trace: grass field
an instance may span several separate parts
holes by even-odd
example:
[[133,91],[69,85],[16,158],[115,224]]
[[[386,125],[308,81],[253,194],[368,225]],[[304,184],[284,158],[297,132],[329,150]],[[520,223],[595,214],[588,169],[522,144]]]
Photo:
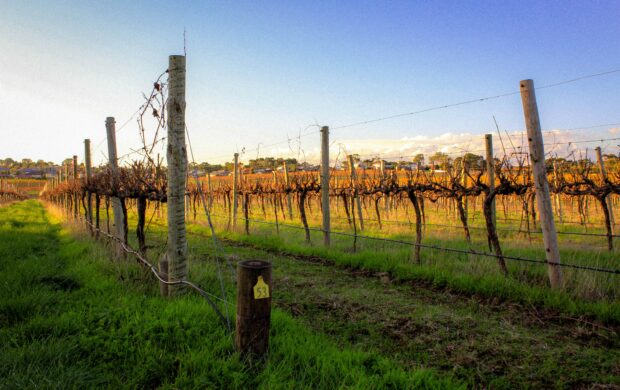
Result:
[[[480,295],[493,299],[506,300],[546,307],[572,315],[585,315],[606,322],[620,323],[620,275],[569,268],[563,268],[565,287],[560,291],[552,291],[548,285],[546,264],[507,260],[510,275],[507,279],[500,273],[496,258],[424,248],[421,252],[422,265],[415,264],[412,259],[413,246],[386,241],[366,239],[361,236],[368,236],[413,243],[415,227],[410,223],[411,212],[402,207],[389,213],[391,219],[400,223],[385,224],[381,227],[365,212],[365,227],[353,248],[354,238],[335,234],[331,235],[331,247],[327,250],[323,245],[323,232],[314,230],[310,231],[311,243],[306,243],[302,226],[297,212],[293,212],[293,219],[280,217],[277,228],[272,207],[267,201],[264,213],[258,200],[254,198],[250,210],[249,235],[244,234],[245,221],[241,216],[241,209],[236,231],[232,231],[227,211],[216,202],[213,212],[213,221],[218,235],[266,249],[286,252],[297,255],[318,256],[341,265],[388,273],[395,278],[405,280],[421,280],[439,287],[448,287],[454,291]],[[447,211],[445,205],[431,204],[426,207],[427,223],[421,244],[465,251],[470,249],[490,253],[479,207],[470,202],[469,224],[472,236],[471,244],[467,242],[459,225]],[[616,270],[620,256],[617,249],[611,252],[606,249],[604,236],[559,235],[560,251],[562,263]],[[499,235],[505,255],[545,261],[545,254],[541,235],[518,232],[518,226],[518,208],[507,205],[507,213],[498,214]],[[342,210],[332,203],[332,231],[353,234]],[[195,216],[188,217],[190,229],[206,234],[204,213],[200,209]],[[320,209],[315,203],[307,213],[310,227],[320,227]],[[558,226],[558,230],[567,233],[583,233],[584,226],[565,223]],[[587,233],[601,233],[602,227],[595,225],[587,225]],[[147,217],[158,223],[158,215],[152,209]],[[567,203],[565,209],[567,218],[571,209]],[[592,219],[597,214],[592,208]]]
[[408,367],[377,352],[343,347],[279,309],[273,311],[270,360],[247,365],[234,351],[231,339],[202,298],[191,295],[172,300],[159,298],[157,285],[133,262],[116,264],[108,260],[108,249],[76,232],[70,233],[35,200],[0,208],[0,339],[0,388],[167,388],[443,388],[464,387],[448,375],[438,375],[429,370]]
[[[571,298],[570,293],[551,293],[547,287],[529,288],[518,280],[508,281],[499,277],[478,278],[438,272],[437,266],[416,266],[393,257],[408,254],[363,245],[357,253],[297,242],[299,231],[281,229],[279,237],[252,225],[251,236],[240,233],[219,234],[223,239],[215,249],[203,224],[189,224],[190,280],[219,296],[218,268],[214,254],[233,264],[240,259],[262,258],[274,263],[274,306],[269,360],[260,364],[241,361],[217,316],[199,296],[190,293],[179,299],[161,299],[155,278],[132,262],[112,263],[108,246],[93,241],[81,224],[61,224],[64,214],[53,205],[45,209],[37,201],[27,201],[0,209],[0,285],[2,290],[0,337],[9,341],[0,348],[0,388],[52,387],[271,388],[449,388],[462,387],[515,388],[612,388],[620,385],[620,323],[616,321],[615,303]],[[166,229],[155,216],[148,227],[149,258],[155,261],[165,248]],[[225,264],[220,264],[228,298],[234,300],[234,279]],[[130,233],[136,221],[130,216]],[[228,311],[234,313],[234,301]]]
[[8,179],[3,179],[5,184],[15,188],[16,191],[23,193],[31,197],[35,197],[39,195],[40,191],[42,191],[47,181],[43,179],[21,179],[12,178]]
[[[189,278],[219,296],[218,269],[214,254],[233,264],[238,260],[256,258],[270,260],[274,265],[274,305],[314,331],[325,335],[340,348],[374,352],[411,369],[434,369],[441,375],[462,381],[469,387],[513,388],[518,387],[547,387],[566,388],[620,385],[620,324],[617,320],[618,302],[577,299],[569,292],[551,292],[543,283],[534,287],[516,279],[506,279],[497,275],[479,276],[440,271],[436,265],[445,260],[437,258],[437,264],[418,266],[408,261],[407,250],[393,253],[385,249],[368,247],[355,253],[338,248],[326,250],[321,246],[299,243],[299,230],[280,229],[280,236],[265,228],[252,226],[251,235],[219,232],[220,245],[214,249],[207,227],[189,223],[190,271]],[[166,227],[154,215],[148,229],[149,257],[156,260],[166,246]],[[232,276],[225,264],[219,264],[229,297],[234,296]],[[136,224],[133,216],[130,220],[130,232]],[[320,243],[320,231],[312,240]],[[384,258],[385,253],[401,257]]]

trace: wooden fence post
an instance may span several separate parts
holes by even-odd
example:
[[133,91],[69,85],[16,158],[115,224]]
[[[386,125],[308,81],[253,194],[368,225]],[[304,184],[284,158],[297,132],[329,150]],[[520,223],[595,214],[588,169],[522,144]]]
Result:
[[235,344],[238,351],[244,356],[263,357],[268,353],[270,317],[271,310],[272,282],[271,278],[272,266],[269,262],[257,260],[240,261],[237,266],[237,304],[236,327]]
[[[116,142],[115,117],[106,117],[106,124],[109,166],[111,175],[111,186],[115,191],[118,186],[118,178],[119,174]],[[125,234],[124,215],[120,198],[114,195],[111,199],[114,219],[115,233],[116,238],[120,240],[124,240]],[[121,246],[117,241],[115,244],[116,252],[117,259],[124,259],[126,255]]]
[[[185,56],[177,55],[170,55],[169,60],[169,95],[167,105],[168,118],[167,175],[168,234],[167,249],[164,262],[167,262],[167,274],[168,281],[176,281],[185,280],[187,275],[187,258],[188,252],[186,235],[185,214],[185,196],[187,180],[187,154],[185,136],[185,113],[186,105],[185,96],[186,74],[186,61]],[[167,295],[171,296],[179,294],[185,290],[185,285],[168,285]]]
[[[464,156],[461,162],[461,184],[466,190],[467,188],[468,183],[467,172],[467,167],[466,162]],[[463,195],[462,200],[462,204],[465,220],[466,222],[468,218],[468,200],[466,195]]]
[[238,204],[238,197],[237,190],[238,192],[239,170],[239,164],[238,160],[239,154],[234,152],[234,161],[233,184],[233,231],[236,231],[237,222]]
[[[382,183],[386,178],[387,178],[385,170],[385,160],[381,158],[380,163],[380,175]],[[388,193],[383,195],[384,201],[384,206],[386,214],[386,217],[389,217],[389,205],[390,205],[389,201],[389,197]]]
[[330,172],[329,161],[329,127],[324,125],[321,129],[321,190],[322,212],[322,227],[324,239],[324,244],[326,247],[330,246],[330,222],[329,181]]
[[[487,176],[489,183],[489,188],[492,193],[495,187],[495,180],[494,175],[495,163],[493,153],[493,149],[492,134],[486,134],[485,137],[486,157],[487,171]],[[491,205],[492,219],[493,224],[497,229],[496,210],[496,199],[494,198]]]
[[[560,224],[564,223],[563,222],[563,216],[561,200],[559,192],[555,194],[556,211],[558,214],[558,216]],[[554,183],[557,189],[558,183],[558,177],[557,162],[555,159],[553,162],[553,171]]]
[[77,191],[78,176],[77,155],[74,155],[73,158],[73,187],[74,192],[73,201],[73,210],[74,218],[77,219],[79,215],[79,195]]
[[538,111],[533,80],[529,79],[520,81],[520,88],[527,132],[530,155],[530,160],[533,165],[533,172],[536,197],[539,213],[545,248],[546,257],[548,264],[548,272],[550,283],[552,288],[561,288],[563,284],[562,271],[560,267],[560,256],[552,209],[545,163],[545,157],[543,140]]
[[[92,169],[91,164],[92,166],[91,156],[90,139],[84,139],[85,153],[85,182],[87,186],[90,185],[92,174]],[[90,224],[88,229],[92,232],[92,228],[91,226],[93,221],[92,214],[92,209],[91,192],[87,190],[87,217]]]
[[213,202],[213,194],[211,180],[211,172],[207,172],[207,179],[209,196],[208,201],[208,206],[209,212],[212,212]]
[[358,217],[360,225],[360,230],[364,230],[362,210],[361,206],[361,202],[360,198],[355,189],[357,184],[357,179],[356,170],[354,164],[353,156],[349,154],[348,159],[349,157],[350,175],[351,185],[354,190],[354,194],[356,206],[358,214]]
[[[70,214],[69,207],[69,195],[65,192],[63,196],[63,207],[65,214],[66,212],[67,218]],[[64,173],[64,179],[63,183],[68,183],[69,173],[69,168],[68,163],[63,163]]]
[[[290,189],[290,181],[289,174],[288,165],[286,161],[284,161],[283,165],[284,167],[284,171],[285,183],[287,191],[291,190]],[[292,196],[290,192],[288,192],[287,195],[287,205],[289,217],[289,221],[290,219],[292,222],[293,217]]]
[[[602,157],[602,152],[600,147],[596,147],[595,149],[597,160],[598,166],[601,173],[601,177],[604,182],[607,178],[607,176],[604,164],[604,161]],[[609,214],[609,218],[611,226],[612,236],[614,233],[614,228],[615,222],[613,210],[613,205],[611,197],[611,194],[606,197],[606,200]]]

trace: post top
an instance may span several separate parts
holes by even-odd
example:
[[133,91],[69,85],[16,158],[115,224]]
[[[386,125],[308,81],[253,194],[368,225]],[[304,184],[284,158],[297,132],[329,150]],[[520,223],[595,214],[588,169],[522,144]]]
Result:
[[106,123],[115,123],[115,118],[113,117],[106,117]]
[[329,126],[322,126],[321,128],[321,132],[328,132],[329,130]]
[[272,267],[272,264],[269,262],[261,260],[244,260],[246,261],[239,262],[238,265],[239,267],[249,269],[267,269]]
[[520,87],[521,89],[529,87],[532,88],[534,84],[534,81],[531,79],[525,79],[520,81]]

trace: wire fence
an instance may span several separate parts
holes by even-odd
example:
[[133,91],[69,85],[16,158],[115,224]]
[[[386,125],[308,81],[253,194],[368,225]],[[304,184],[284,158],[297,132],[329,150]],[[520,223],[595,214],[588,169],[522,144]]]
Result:
[[156,266],[151,263],[143,254],[136,250],[119,238],[108,232],[97,227],[85,218],[78,216],[77,218],[84,223],[93,231],[98,233],[110,241],[118,244],[123,251],[127,254],[133,255],[136,259],[149,269],[159,282],[168,285],[184,285],[189,287],[198,293],[206,300],[210,307],[214,310],[218,317],[227,328],[230,334],[232,331],[232,325],[227,311],[225,316],[213,301],[212,298],[221,301],[224,305],[229,306],[226,300],[219,297],[206,291],[193,282],[188,280],[166,280],[168,275],[161,275]]
[[[418,243],[395,239],[356,234],[346,232],[330,230],[329,234],[355,238],[386,242],[415,247],[430,249],[447,252],[474,255],[484,257],[497,259],[502,258],[514,261],[559,266],[559,267],[568,268],[598,272],[610,274],[620,274],[620,269],[614,269],[597,267],[566,263],[556,263],[541,259],[534,259],[516,256],[504,255],[500,256],[492,253],[477,251],[473,249],[463,250],[464,249],[442,247],[435,245]],[[276,223],[271,221],[261,220],[250,218],[238,218],[241,220],[256,223],[301,230],[305,230],[305,227],[283,223]],[[326,232],[323,228],[309,227],[307,229],[311,231],[322,232]],[[210,216],[221,218],[229,218],[229,216],[214,214]]]

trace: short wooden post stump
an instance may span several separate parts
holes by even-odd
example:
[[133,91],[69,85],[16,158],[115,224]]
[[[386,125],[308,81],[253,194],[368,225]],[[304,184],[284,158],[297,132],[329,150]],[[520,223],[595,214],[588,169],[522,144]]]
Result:
[[235,344],[238,351],[245,355],[251,355],[257,357],[262,357],[266,355],[268,350],[271,306],[272,287],[272,264],[268,262],[259,260],[248,260],[237,263],[237,310]]

